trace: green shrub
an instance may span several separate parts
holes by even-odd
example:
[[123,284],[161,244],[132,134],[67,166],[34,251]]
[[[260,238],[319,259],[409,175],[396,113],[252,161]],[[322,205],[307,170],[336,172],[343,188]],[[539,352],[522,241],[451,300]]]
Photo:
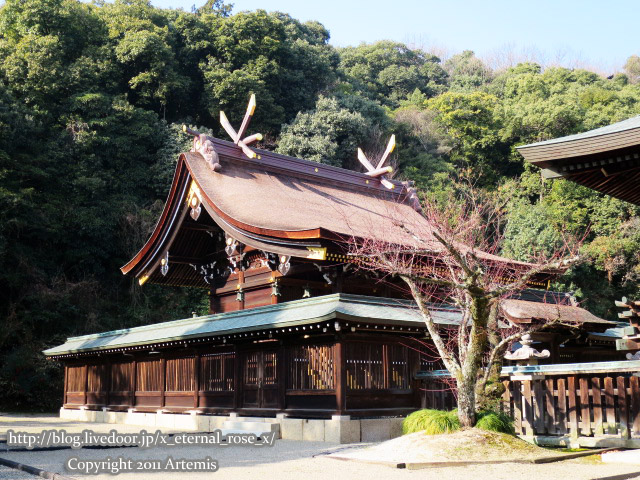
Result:
[[[457,410],[446,411],[431,409],[423,409],[412,413],[405,418],[403,422],[403,434],[407,434],[422,431],[429,435],[455,432],[461,428],[457,415]],[[513,424],[513,420],[504,413],[492,411],[483,411],[478,413],[475,428],[491,431],[515,435],[515,430]]]
[[429,435],[447,433],[451,433],[460,429],[460,424],[457,415],[457,410],[446,411],[430,409],[425,409],[414,412],[407,416],[403,422],[403,434],[412,433],[422,431]]
[[501,412],[486,411],[477,413],[477,420],[475,426],[477,428],[489,431],[511,434],[515,434],[515,430],[513,424],[513,420],[508,416]]

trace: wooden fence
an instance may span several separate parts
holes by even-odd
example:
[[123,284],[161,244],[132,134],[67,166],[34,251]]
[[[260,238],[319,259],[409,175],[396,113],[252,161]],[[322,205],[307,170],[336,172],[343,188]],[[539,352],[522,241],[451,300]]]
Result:
[[514,420],[516,433],[523,435],[566,435],[586,437],[612,435],[622,438],[640,438],[640,378],[626,373],[619,373],[614,375],[590,374],[548,376],[543,379],[523,380],[504,380],[506,389],[503,399],[503,408]]
[[[517,435],[531,436],[612,437],[623,439],[640,439],[640,361],[620,361],[577,364],[506,367],[502,373],[505,392],[502,398],[502,409],[513,418]],[[443,388],[447,372],[433,372],[420,372],[418,378],[423,379],[423,408],[447,408],[454,393]],[[440,391],[435,386],[440,384]]]

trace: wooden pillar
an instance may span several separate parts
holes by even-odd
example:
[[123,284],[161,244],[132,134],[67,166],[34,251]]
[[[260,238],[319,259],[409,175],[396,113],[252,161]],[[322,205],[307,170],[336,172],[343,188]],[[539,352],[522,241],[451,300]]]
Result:
[[88,386],[88,365],[85,363],[83,366],[83,405],[87,405],[87,400],[88,398],[87,394]]
[[135,408],[135,396],[137,381],[137,367],[135,357],[132,361],[131,366],[132,375],[131,382],[131,387],[130,400],[131,408]]
[[343,276],[344,278],[342,265],[339,265],[335,267],[335,279],[332,286],[332,293],[342,293],[344,285],[343,278]]
[[414,406],[417,408],[425,408],[421,393],[420,386],[422,381],[415,378],[417,373],[420,369],[420,354],[413,349],[407,347],[407,358],[408,366],[407,370],[408,378],[408,386],[413,390]]
[[63,406],[68,403],[67,402],[68,381],[68,365],[64,364],[64,377],[63,398]]
[[389,376],[391,365],[390,366],[389,349],[390,348],[389,344],[382,344],[382,351],[383,381],[383,389],[389,389],[390,382],[389,381]]
[[346,406],[346,394],[347,390],[346,377],[346,365],[345,344],[344,339],[338,338],[334,348],[334,364],[335,366],[334,371],[335,379],[336,401],[336,412],[341,415],[345,414],[347,409]]
[[580,436],[577,407],[576,397],[577,391],[577,384],[575,375],[570,375],[568,378],[568,386],[567,390],[568,396],[568,407],[569,425],[570,435],[574,437]]
[[160,388],[161,390],[160,407],[164,409],[165,403],[166,379],[166,359],[164,356],[160,359],[161,367],[161,377]]
[[284,410],[286,406],[286,390],[287,372],[290,371],[288,363],[289,359],[289,355],[287,355],[287,350],[283,344],[281,344],[278,349],[276,354],[277,356],[277,378],[276,376],[278,387],[278,406],[279,410]]
[[[194,408],[198,409],[199,405],[200,378],[200,370],[201,356],[200,352],[196,352],[194,360],[195,364],[194,365]],[[224,369],[221,370],[224,372]]]
[[233,406],[236,411],[240,406],[242,396],[243,378],[243,365],[244,359],[237,347],[234,347],[235,354],[234,371],[234,397]]
[[220,313],[221,310],[220,305],[220,297],[217,295],[215,289],[213,292],[209,291],[209,315],[211,315],[215,313]]
[[112,368],[110,360],[105,360],[105,373],[106,377],[105,382],[105,407],[109,407],[111,403],[110,393],[112,389]]
[[616,380],[618,392],[618,408],[620,424],[620,437],[624,439],[630,439],[629,408],[629,397],[627,396],[626,377],[619,375]]

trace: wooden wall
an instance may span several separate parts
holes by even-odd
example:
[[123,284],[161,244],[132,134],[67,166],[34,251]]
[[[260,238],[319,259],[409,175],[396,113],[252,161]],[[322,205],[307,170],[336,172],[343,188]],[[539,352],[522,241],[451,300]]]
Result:
[[310,417],[326,417],[336,413],[371,414],[381,411],[388,414],[405,413],[418,407],[419,399],[413,378],[418,366],[418,357],[395,339],[359,338],[353,335],[348,339],[327,336],[323,339],[292,339],[287,342],[276,341],[257,345],[252,343],[230,347],[212,347],[183,351],[168,351],[160,353],[139,353],[68,362],[65,374],[65,406],[69,408],[84,406],[91,408],[107,407],[117,410],[132,408],[142,411],[166,410],[180,412],[197,409],[205,413],[224,413],[232,411],[272,415],[278,412]]

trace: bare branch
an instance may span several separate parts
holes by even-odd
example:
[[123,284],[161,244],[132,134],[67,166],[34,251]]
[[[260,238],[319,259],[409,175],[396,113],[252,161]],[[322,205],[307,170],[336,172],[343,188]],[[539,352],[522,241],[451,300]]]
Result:
[[492,298],[498,297],[515,291],[521,290],[526,287],[529,282],[534,277],[540,274],[556,270],[565,269],[582,261],[583,257],[578,255],[573,257],[556,260],[531,268],[529,271],[522,273],[516,281],[494,290],[487,295],[487,297]]
[[446,347],[438,329],[426,305],[426,301],[419,289],[412,279],[404,275],[400,275],[400,279],[401,277],[409,287],[415,299],[431,337],[446,367],[452,375],[457,376],[460,371],[460,365],[452,355],[450,351]]

